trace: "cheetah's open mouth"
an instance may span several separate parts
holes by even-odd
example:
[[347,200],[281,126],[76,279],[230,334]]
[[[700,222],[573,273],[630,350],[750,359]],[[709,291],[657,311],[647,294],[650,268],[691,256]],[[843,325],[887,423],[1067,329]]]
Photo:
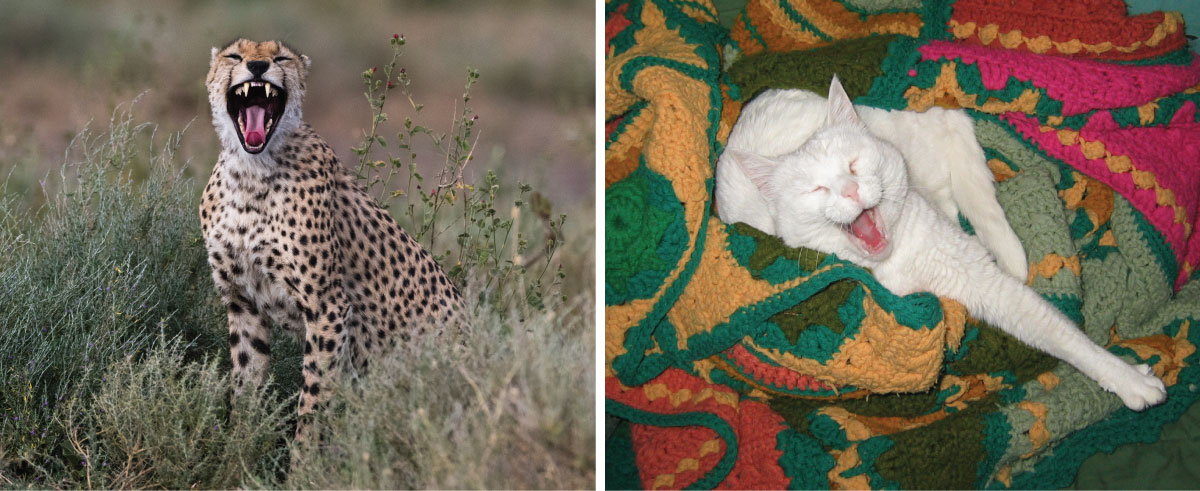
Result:
[[287,91],[267,82],[256,80],[236,85],[226,93],[227,110],[232,120],[236,122],[238,135],[246,152],[256,154],[264,149],[282,115],[287,99]]

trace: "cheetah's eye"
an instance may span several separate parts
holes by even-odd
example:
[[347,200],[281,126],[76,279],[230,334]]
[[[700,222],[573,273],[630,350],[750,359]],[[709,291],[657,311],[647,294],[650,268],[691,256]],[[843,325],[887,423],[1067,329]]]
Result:
[[228,54],[224,57],[238,62],[242,61],[242,57],[240,55],[234,54]]
[[278,56],[274,58],[274,62],[278,63],[291,60],[293,58],[286,56]]

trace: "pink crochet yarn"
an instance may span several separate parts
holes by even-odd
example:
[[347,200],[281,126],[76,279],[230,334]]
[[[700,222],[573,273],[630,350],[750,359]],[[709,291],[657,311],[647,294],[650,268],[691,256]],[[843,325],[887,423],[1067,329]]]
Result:
[[976,45],[939,41],[932,41],[919,48],[923,61],[935,61],[943,58],[960,61],[978,66],[984,87],[989,90],[1001,90],[1007,85],[1010,76],[1046,90],[1048,96],[1063,103],[1062,116],[1078,115],[1092,110],[1135,106],[1163,96],[1178,92],[1200,83],[1200,57],[1195,58],[1189,66],[1167,65],[1120,65],[1090,60],[1043,56],[1022,51],[995,49]]
[[[1170,124],[1163,126],[1121,128],[1107,111],[1096,112],[1080,130],[1077,138],[1064,144],[1062,135],[1052,129],[1044,131],[1037,120],[1024,114],[1010,112],[1001,116],[1025,138],[1033,142],[1050,156],[1060,159],[1085,174],[1107,184],[1124,197],[1158,229],[1172,247],[1181,266],[1185,264],[1193,266],[1200,264],[1200,234],[1195,234],[1195,227],[1200,224],[1200,174],[1195,170],[1200,161],[1200,124],[1195,122],[1197,108],[1189,100],[1177,111]],[[1106,160],[1106,156],[1126,156],[1130,164],[1128,169],[1119,165],[1115,168]],[[1189,277],[1185,267],[1181,269],[1175,283],[1178,289]],[[1091,145],[1092,158],[1085,154],[1084,144]],[[1102,144],[1102,155],[1095,155],[1099,148],[1094,142]],[[1170,190],[1161,196],[1156,188]]]

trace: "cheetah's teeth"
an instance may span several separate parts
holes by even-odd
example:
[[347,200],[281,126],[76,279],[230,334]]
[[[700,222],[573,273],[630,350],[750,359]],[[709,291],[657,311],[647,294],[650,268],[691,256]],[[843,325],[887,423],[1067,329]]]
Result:
[[265,126],[265,128],[271,128],[274,121],[273,118],[269,118]]
[[242,86],[243,95],[247,95],[249,94],[250,86],[251,86],[250,82],[244,82]]
[[267,98],[271,97],[272,87],[270,84],[266,84],[265,83],[264,88],[266,95]]

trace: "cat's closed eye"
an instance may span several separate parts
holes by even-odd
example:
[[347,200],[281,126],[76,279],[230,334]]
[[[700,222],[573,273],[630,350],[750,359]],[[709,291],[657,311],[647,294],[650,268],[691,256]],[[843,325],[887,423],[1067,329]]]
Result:
[[849,162],[849,170],[852,176],[853,175],[857,175],[856,169],[857,159],[856,157]]
[[813,193],[823,191],[827,191],[828,189],[827,187],[818,185],[819,186],[815,186],[808,191],[809,193]]

